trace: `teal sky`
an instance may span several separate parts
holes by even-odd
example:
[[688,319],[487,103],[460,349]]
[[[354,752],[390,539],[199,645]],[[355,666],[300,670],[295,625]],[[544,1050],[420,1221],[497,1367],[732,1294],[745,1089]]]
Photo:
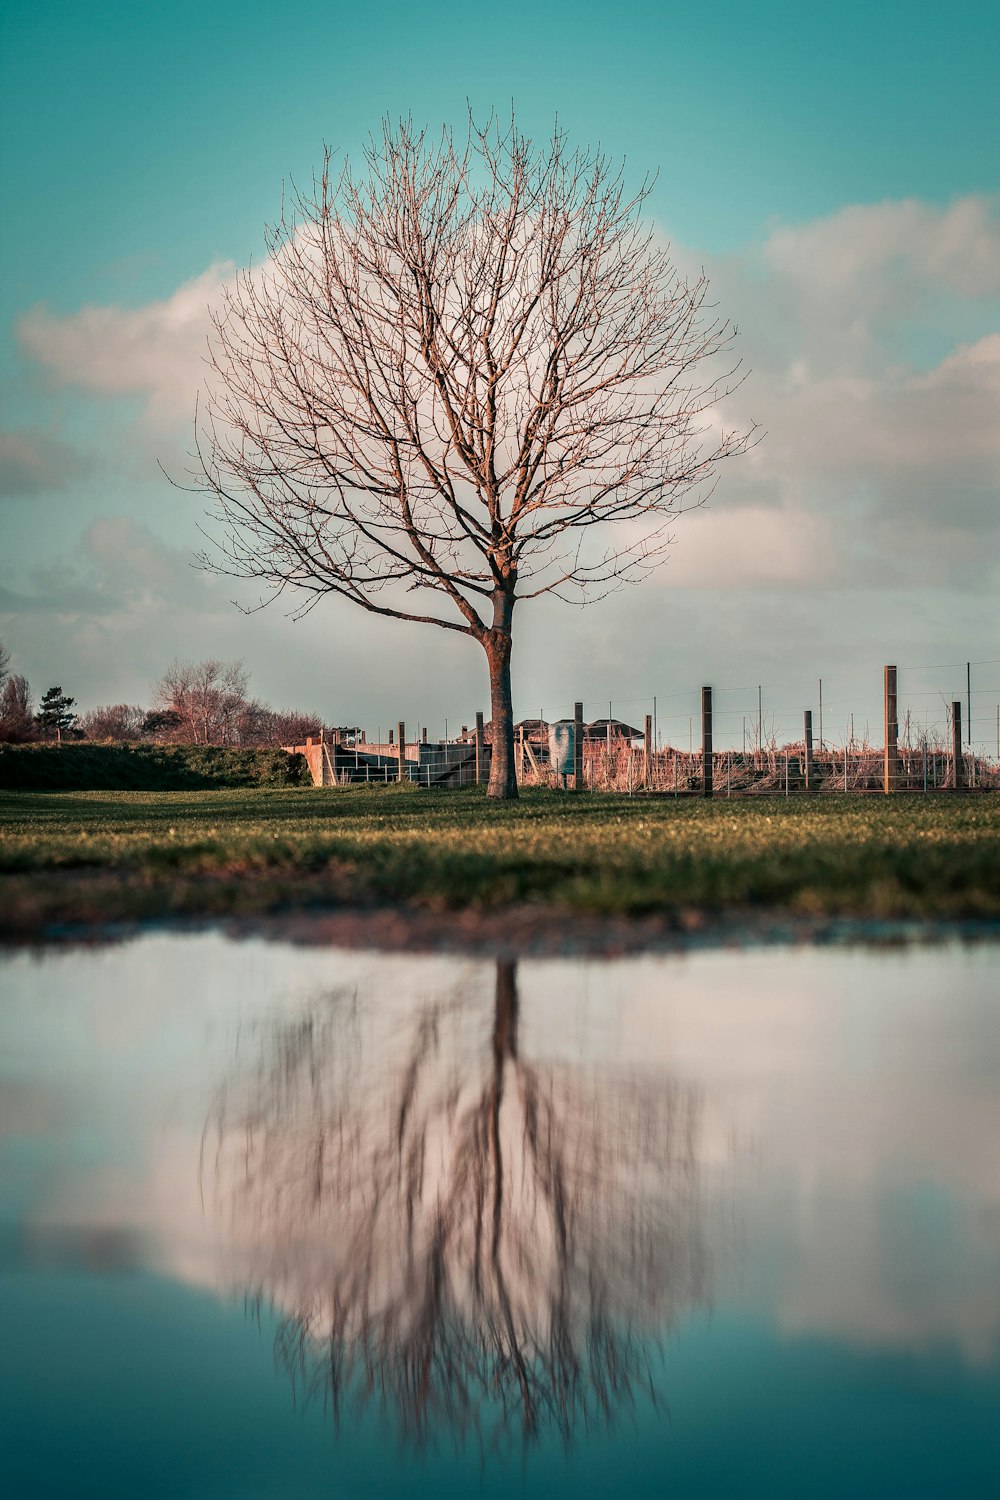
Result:
[[985,1],[948,7],[914,0],[849,3],[679,4],[509,3],[498,9],[388,2],[374,6],[327,3],[98,3],[94,0],[4,0],[2,73],[3,201],[15,212],[18,231],[4,235],[5,310],[41,299],[67,310],[88,299],[135,301],[161,294],[214,259],[244,260],[258,248],[283,175],[309,173],[323,141],[354,150],[384,113],[461,123],[467,97],[478,112],[514,103],[525,127],[544,133],[556,112],[575,140],[601,143],[639,174],[660,169],[653,206],[685,241],[712,251],[742,243],[772,218],[811,219],[846,203],[912,196],[938,201],[998,186],[1000,8]]
[[[500,8],[320,3],[118,3],[0,0],[0,187],[6,224],[0,254],[0,384],[3,432],[21,469],[0,498],[0,629],[32,680],[73,677],[84,701],[141,697],[167,654],[246,655],[262,694],[280,695],[288,627],[278,618],[239,628],[215,600],[199,628],[164,646],[165,597],[113,613],[114,584],[94,534],[154,555],[150,576],[185,564],[198,544],[199,504],[168,489],[154,462],[182,439],[136,436],[155,381],[148,373],[111,391],[61,348],[89,307],[120,313],[162,303],[214,264],[261,257],[263,224],[277,213],[282,178],[309,174],[325,142],[353,153],[385,114],[462,125],[467,99],[478,115],[515,106],[520,127],[543,136],[556,114],[572,139],[625,159],[632,181],[659,170],[649,207],[659,226],[704,262],[747,340],[740,350],[760,381],[750,413],[769,429],[760,468],[719,497],[725,507],[777,506],[784,517],[871,514],[875,531],[833,577],[823,540],[797,524],[798,572],[757,566],[744,607],[758,621],[783,590],[781,618],[805,616],[817,590],[867,590],[871,610],[849,607],[878,664],[892,645],[887,622],[905,617],[897,656],[915,638],[928,661],[975,654],[973,639],[998,637],[982,524],[995,525],[1000,456],[979,441],[999,370],[1000,242],[998,235],[1000,6],[987,3],[740,3],[508,4]],[[665,609],[672,637],[725,617],[716,643],[682,669],[697,684],[745,633],[729,580],[722,600],[686,561],[681,537],[676,561],[687,592],[635,596],[600,627],[604,676],[618,676],[606,633],[657,630]],[[851,380],[872,427],[846,477],[822,423]],[[904,522],[911,549],[889,579],[901,596],[890,608],[873,587],[879,547]],[[908,453],[925,487],[909,516],[900,497],[914,487],[875,437],[896,420],[903,397],[913,412],[889,448]],[[928,434],[923,378],[951,383],[935,406],[935,453],[915,454],[911,433]],[[290,689],[306,699],[321,645],[308,626],[295,647],[304,668]],[[784,442],[781,393],[812,391],[812,416],[796,411]],[[769,632],[757,648],[777,674],[793,668]],[[783,632],[809,652],[810,673],[824,638]],[[42,305],[48,320],[31,342],[22,325]],[[953,514],[947,537],[935,534],[942,493]],[[45,602],[70,579],[58,621]],[[570,660],[580,631],[571,614],[564,643]],[[193,620],[200,606],[188,589],[182,614]],[[797,235],[790,260],[780,233],[789,226]],[[953,448],[977,458],[956,471]],[[855,642],[843,650],[846,673],[858,653]],[[641,692],[660,669],[649,657]],[[468,692],[482,675],[469,657]]]

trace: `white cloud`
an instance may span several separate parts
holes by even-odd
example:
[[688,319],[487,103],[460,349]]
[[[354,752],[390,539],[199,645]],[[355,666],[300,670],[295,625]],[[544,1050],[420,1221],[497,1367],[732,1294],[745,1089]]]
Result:
[[835,529],[827,518],[773,504],[754,503],[752,499],[735,509],[705,509],[693,511],[679,520],[675,529],[677,544],[669,555],[669,566],[662,579],[667,585],[705,589],[728,587],[776,587],[797,583],[807,576],[820,583],[831,576],[837,556]]
[[168,298],[134,309],[111,306],[86,306],[70,316],[57,316],[43,304],[30,309],[17,321],[16,334],[20,347],[61,385],[74,386],[96,396],[144,396],[148,414],[157,422],[191,420],[196,392],[203,377],[211,307],[235,268],[229,263],[215,263],[200,275],[184,283]]
[[[945,556],[987,570],[991,559],[981,531],[996,526],[995,490],[1000,477],[1000,335],[990,323],[1000,291],[1000,223],[993,200],[969,196],[943,208],[913,200],[851,206],[808,224],[775,227],[761,243],[707,265],[720,308],[740,325],[739,352],[753,374],[722,412],[732,426],[757,419],[767,435],[750,457],[726,466],[710,514],[726,514],[726,523],[702,520],[679,533],[694,555],[675,569],[675,578],[709,583],[712,569],[697,559],[710,545],[717,553],[716,582],[729,582],[726,554],[740,556],[739,576],[746,586],[830,580],[832,552],[820,542],[836,528],[842,581],[853,580],[879,529],[902,519],[914,526],[910,536],[895,537],[902,575],[924,576],[928,538],[938,536]],[[235,271],[231,264],[215,264],[163,300],[136,309],[90,306],[63,318],[40,306],[23,315],[16,328],[22,349],[60,383],[100,396],[138,395],[145,400],[145,416],[159,428],[189,426],[202,379],[211,306]]]
[[[1000,550],[1000,322],[1000,221],[994,200],[973,196],[943,207],[912,201],[853,206],[807,224],[777,227],[738,254],[705,262],[719,310],[739,325],[738,352],[752,373],[721,411],[732,427],[757,419],[766,435],[749,455],[726,465],[709,506],[680,520],[660,587],[626,591],[582,616],[556,604],[524,607],[516,654],[516,687],[526,703],[562,712],[579,694],[649,696],[665,679],[700,682],[717,670],[731,681],[758,681],[797,655],[826,677],[840,661],[849,672],[864,651],[877,663],[919,648],[931,662],[969,656],[973,642],[993,636]],[[194,574],[188,559],[199,542],[194,518],[165,503],[151,448],[178,474],[184,462],[172,456],[189,435],[213,303],[234,273],[230,265],[214,265],[163,300],[138,308],[88,306],[65,318],[39,306],[17,324],[22,350],[59,385],[111,403],[130,395],[142,406],[130,453],[121,410],[87,418],[110,468],[147,477],[133,511],[190,548],[164,546],[133,519],[92,523],[60,593],[46,580],[13,579],[7,607],[41,623],[52,597],[78,602],[74,661],[97,697],[123,695],[105,682],[109,660],[141,687],[173,654],[247,656],[261,692],[376,720],[385,713],[468,715],[483,698],[481,653],[469,643],[378,621],[331,600],[293,632],[279,606],[246,619],[229,605],[236,585]],[[45,655],[67,653],[66,631],[53,625]],[[844,682],[844,705],[861,710],[863,691]],[[681,265],[700,265],[704,257],[677,253]]]
[[[1000,479],[1000,336],[996,328],[1000,293],[1000,222],[993,201],[970,197],[943,209],[912,201],[851,207],[807,225],[775,228],[762,244],[707,266],[720,305],[740,325],[740,352],[753,373],[731,402],[730,420],[755,417],[767,434],[750,458],[727,469],[715,500],[716,510],[733,516],[751,512],[766,496],[799,530],[818,517],[836,538],[840,582],[856,582],[869,576],[872,556],[884,557],[896,580],[920,584],[956,568],[985,580],[993,573],[1000,537],[996,492]],[[832,581],[829,552],[803,553],[802,583]],[[758,547],[769,550],[769,535],[761,532]]]
[[983,197],[965,197],[942,209],[913,199],[847,207],[805,225],[777,227],[768,237],[760,257],[781,283],[800,288],[805,302],[812,303],[818,290],[828,308],[833,298],[843,307],[878,315],[887,312],[882,295],[887,283],[897,288],[889,306],[896,308],[914,298],[919,287],[929,285],[971,297],[1000,296],[1000,240],[991,202]]

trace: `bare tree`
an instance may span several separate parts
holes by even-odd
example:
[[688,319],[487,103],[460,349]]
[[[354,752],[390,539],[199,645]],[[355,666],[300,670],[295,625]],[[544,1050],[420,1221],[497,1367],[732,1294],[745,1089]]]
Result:
[[242,662],[224,662],[210,658],[198,663],[174,662],[153,686],[154,708],[161,715],[173,715],[171,737],[189,742],[223,744],[242,743],[242,726],[251,710],[258,707],[248,697],[249,675]]
[[11,660],[11,654],[4,642],[0,639],[0,691],[8,679]]
[[32,698],[29,682],[23,675],[15,673],[8,676],[0,695],[0,740],[15,743],[23,743],[37,738]]
[[208,393],[198,425],[199,480],[214,497],[224,530],[218,569],[304,594],[303,611],[330,592],[376,613],[465,633],[485,648],[489,667],[493,732],[489,794],[516,797],[511,696],[512,631],[516,601],[550,593],[581,601],[637,576],[661,557],[678,510],[705,497],[721,460],[745,450],[750,436],[725,430],[715,409],[735,379],[714,360],[729,349],[732,332],[707,303],[707,280],[681,276],[640,216],[651,185],[626,193],[621,171],[604,156],[571,151],[560,131],[541,149],[515,129],[471,123],[464,145],[446,131],[437,144],[405,121],[369,144],[360,177],[347,162],[335,172],[329,151],[310,191],[294,190],[268,237],[269,262],[237,277],[215,322]]
[[84,737],[89,740],[132,742],[138,741],[142,736],[147,717],[146,712],[142,707],[127,704],[101,705],[80,716],[79,727]]
[[498,1443],[506,1432],[530,1440],[548,1426],[568,1440],[576,1423],[613,1417],[651,1386],[652,1353],[677,1312],[707,1297],[707,1271],[699,1202],[700,1095],[687,1085],[532,1061],[521,1054],[516,969],[500,960],[489,1017],[460,994],[418,1007],[407,1044],[395,1025],[367,1014],[368,1039],[383,1028],[376,1057],[351,1042],[352,1008],[327,1002],[267,1037],[258,1066],[230,1081],[206,1129],[203,1186],[227,1217],[238,1281],[250,1297],[284,1313],[275,1348],[294,1379],[329,1399],[336,1415],[352,1402],[380,1401],[412,1440],[421,1442],[440,1426]]
[[262,720],[259,729],[259,744],[275,747],[301,745],[308,736],[317,736],[322,728],[322,721],[318,715],[294,710],[269,710]]

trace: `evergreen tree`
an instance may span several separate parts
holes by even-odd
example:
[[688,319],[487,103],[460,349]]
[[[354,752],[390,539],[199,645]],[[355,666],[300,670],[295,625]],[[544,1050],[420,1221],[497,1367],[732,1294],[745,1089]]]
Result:
[[71,730],[76,721],[77,715],[71,711],[75,702],[74,698],[63,694],[61,686],[56,685],[47,690],[41,700],[39,710],[35,717],[35,722],[42,734],[50,737],[59,736]]

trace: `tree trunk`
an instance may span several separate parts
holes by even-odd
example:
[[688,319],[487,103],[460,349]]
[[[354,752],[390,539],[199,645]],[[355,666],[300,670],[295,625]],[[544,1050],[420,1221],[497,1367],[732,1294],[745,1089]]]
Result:
[[494,627],[486,636],[484,644],[489,664],[491,700],[491,763],[487,796],[499,800],[515,800],[518,795],[515,766],[514,735],[511,683],[511,657],[512,649],[511,622],[514,602],[513,598],[498,592],[494,597]]
[[519,1008],[515,962],[511,960],[497,959],[496,965],[494,1015],[492,1046],[495,1070],[500,1070],[507,1059],[516,1060],[518,1055],[518,1030]]

